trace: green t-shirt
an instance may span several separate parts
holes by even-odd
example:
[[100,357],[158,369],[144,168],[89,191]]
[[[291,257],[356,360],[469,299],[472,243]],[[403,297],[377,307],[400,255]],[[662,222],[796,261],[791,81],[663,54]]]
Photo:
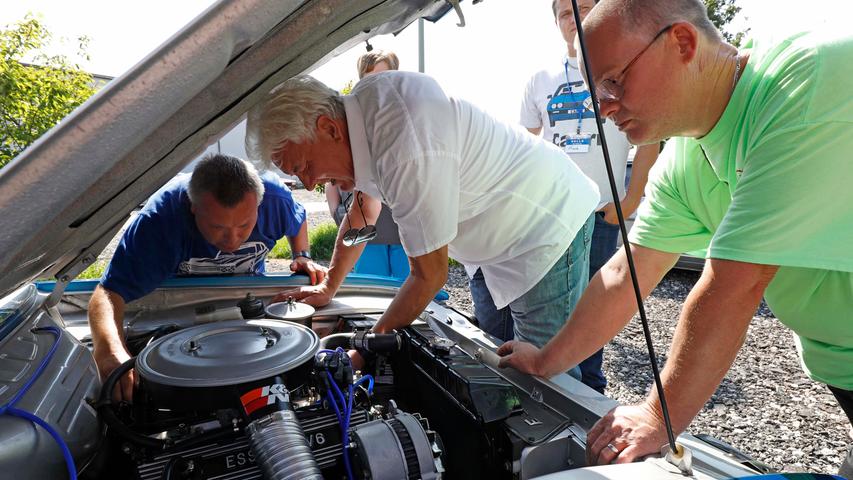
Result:
[[764,295],[778,319],[795,331],[805,371],[814,379],[845,389],[853,389],[853,34],[834,35],[814,32],[795,35],[779,42],[749,42],[750,57],[729,103],[717,125],[702,139],[679,138],[669,142],[651,173],[644,201],[629,237],[633,243],[663,251],[679,253],[705,251],[706,257],[781,266]]

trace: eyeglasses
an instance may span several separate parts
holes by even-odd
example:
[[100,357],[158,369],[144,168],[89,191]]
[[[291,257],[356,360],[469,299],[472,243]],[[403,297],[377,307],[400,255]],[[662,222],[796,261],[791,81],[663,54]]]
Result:
[[[615,80],[609,78],[601,81],[597,84],[595,88],[599,102],[603,101],[608,102],[614,102],[620,100],[624,94],[624,86]],[[658,32],[654,37],[620,72],[615,78],[623,80],[628,71],[635,63],[656,41],[656,40],[673,26],[669,25]],[[582,78],[586,79],[586,72],[585,71]]]
[[368,242],[377,237],[377,231],[375,225],[367,225],[366,219],[363,212],[363,205],[362,192],[358,191],[356,195],[350,195],[350,205],[346,210],[347,224],[352,225],[349,216],[349,212],[352,208],[353,204],[353,198],[356,197],[363,221],[365,226],[359,229],[351,228],[345,232],[342,238],[343,245],[349,247]]

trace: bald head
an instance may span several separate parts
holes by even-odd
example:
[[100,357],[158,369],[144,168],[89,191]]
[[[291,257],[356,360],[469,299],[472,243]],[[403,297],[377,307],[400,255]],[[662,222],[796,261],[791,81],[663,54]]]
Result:
[[641,37],[648,37],[652,36],[665,27],[678,22],[688,22],[710,39],[722,40],[722,36],[710,20],[707,14],[707,8],[701,0],[601,0],[583,22],[584,30],[591,32],[605,24],[615,21],[619,23],[619,30],[626,32],[631,32]]
[[672,136],[700,136],[708,132],[719,117],[730,98],[738,60],[736,48],[726,43],[721,34],[708,19],[707,10],[701,0],[601,0],[583,22],[588,58],[581,58],[581,67],[587,69],[597,89],[606,93],[599,97],[600,114],[613,120],[634,144],[650,143]]

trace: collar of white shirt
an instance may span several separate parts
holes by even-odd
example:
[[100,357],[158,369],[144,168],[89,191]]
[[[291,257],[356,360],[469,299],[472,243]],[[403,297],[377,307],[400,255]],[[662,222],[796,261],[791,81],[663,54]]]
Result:
[[347,121],[350,145],[352,155],[355,180],[355,189],[363,192],[375,198],[380,198],[379,192],[375,182],[371,156],[368,145],[363,113],[356,97],[352,95],[344,95],[343,102]]

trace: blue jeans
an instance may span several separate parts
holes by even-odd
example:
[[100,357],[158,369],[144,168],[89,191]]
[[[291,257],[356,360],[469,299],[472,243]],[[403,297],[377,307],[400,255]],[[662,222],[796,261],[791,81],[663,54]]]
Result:
[[501,309],[497,309],[487,287],[481,270],[477,269],[476,273],[469,281],[469,285],[474,306],[474,312],[481,329],[503,341],[507,341],[513,339],[513,319],[510,310],[508,306]]
[[[595,220],[590,251],[589,272],[590,280],[595,274],[616,252],[619,233],[619,226],[608,223],[604,221],[602,212],[594,212]],[[602,371],[603,355],[603,347],[578,365],[581,370],[583,383],[603,394],[607,384],[606,379]]]
[[404,280],[408,277],[410,270],[408,258],[400,244],[389,245],[379,244],[367,244],[353,270],[354,273],[379,275],[398,278]]
[[[539,282],[532,288],[503,309],[496,309],[480,272],[471,281],[471,291],[475,306],[475,315],[483,329],[505,341],[511,338],[531,343],[541,348],[555,336],[569,317],[588,283],[589,251],[593,227],[593,220],[591,216],[564,253]],[[568,372],[579,379],[580,372],[577,366]],[[507,334],[512,330],[512,338]]]

